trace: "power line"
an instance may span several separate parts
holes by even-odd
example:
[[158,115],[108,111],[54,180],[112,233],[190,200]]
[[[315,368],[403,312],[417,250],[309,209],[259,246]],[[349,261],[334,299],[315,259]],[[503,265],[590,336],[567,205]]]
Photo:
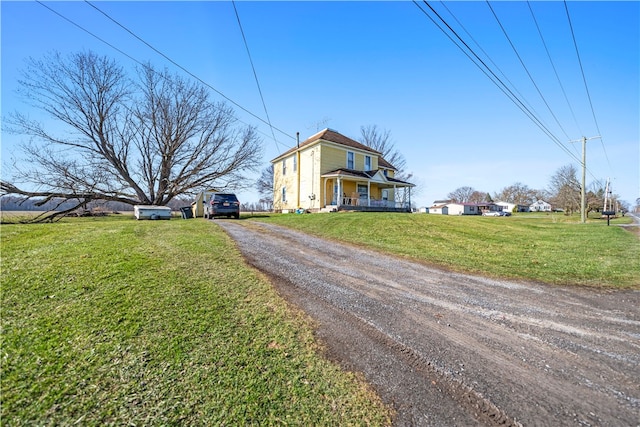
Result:
[[437,12],[426,0],[422,1],[438,18],[460,42],[467,50],[464,49],[439,23],[418,4],[417,0],[412,1],[422,12],[426,16],[475,64],[520,110],[528,117],[560,148],[568,155],[578,162],[581,161],[570,151],[564,145],[523,103],[504,83],[470,47],[459,35]]
[[455,15],[447,6],[444,1],[440,1],[441,6],[449,12],[449,13],[470,39],[477,46],[487,59],[497,70],[502,77],[508,82],[510,86],[523,100],[527,105],[530,110],[537,115],[537,113],[531,104],[527,102],[523,95],[518,91],[516,86],[510,80],[508,77],[495,62],[491,57],[482,47],[475,39]]
[[558,73],[554,63],[552,59],[548,48],[539,25],[532,8],[529,0],[527,0],[527,4],[544,48],[550,63],[562,92],[573,119],[576,126],[582,135],[581,130],[572,107]]
[[254,76],[258,90],[260,96],[267,120],[269,124],[271,131],[273,139],[280,153],[277,139],[276,139],[266,105],[261,88],[256,71],[250,52],[248,44],[243,29],[238,12],[236,7],[235,0],[232,0],[232,3],[237,20],[244,43]]
[[567,139],[569,139],[568,135],[562,126],[546,100],[524,62],[499,19],[496,13],[488,0],[485,1],[491,11],[496,20],[498,24],[521,64],[525,71],[547,108]]
[[[591,110],[596,129],[599,135],[602,135],[600,131],[592,101],[588,87],[585,75],[574,32],[566,0],[564,2],[564,4],[566,13],[574,45],[580,68],[583,81]],[[612,170],[606,150],[604,144],[604,142],[601,137],[601,142],[604,153],[610,170]]]
[[[223,93],[188,70],[173,60],[137,35],[132,31],[96,6],[87,0],[85,0],[86,3],[117,25],[126,31],[131,35],[167,60],[174,65],[198,81],[218,94],[231,103],[250,115],[265,124],[269,125],[272,130],[274,129],[286,136],[295,139],[294,137],[276,127],[272,126],[271,124],[228,97]],[[69,19],[54,11],[55,13],[95,37],[104,42],[104,41]],[[142,65],[139,60],[132,58],[129,54],[124,55]],[[125,54],[119,49],[115,49],[119,52]],[[44,6],[39,0],[35,0],[39,3]],[[111,44],[107,43],[109,46],[113,47]],[[54,10],[46,6],[50,10]]]
[[[36,2],[64,20],[98,40],[141,66],[147,68],[148,66],[136,58],[132,56],[90,31],[74,21],[55,10],[46,5],[40,1],[36,0]],[[243,121],[236,117],[237,120],[242,123],[249,126],[249,124]],[[249,112],[253,116],[264,122],[263,120],[253,114]],[[266,136],[268,136],[259,130],[255,129],[260,133]],[[234,101],[231,100],[229,101],[237,105]],[[209,85],[203,82],[206,86],[210,87]],[[247,111],[246,110],[240,106],[243,110]],[[291,137],[290,135],[284,134],[286,135]],[[198,80],[202,82],[199,78]],[[213,88],[213,90],[218,91]]]

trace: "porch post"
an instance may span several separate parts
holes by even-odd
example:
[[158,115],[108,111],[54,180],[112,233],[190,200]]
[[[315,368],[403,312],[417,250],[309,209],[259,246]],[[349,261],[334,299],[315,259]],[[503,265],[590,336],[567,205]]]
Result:
[[370,193],[370,181],[367,181],[368,188],[367,195],[368,199],[367,202],[367,206],[370,207],[370,198],[371,200]]
[[397,202],[396,202],[398,198],[397,192],[397,188],[395,182],[394,185],[394,203],[393,207],[396,208],[397,208]]
[[327,203],[326,198],[326,188],[327,178],[322,178],[323,182],[321,185],[320,193],[318,196],[319,200],[320,199],[322,195],[322,199],[320,201],[321,206],[319,207],[323,208],[326,207]]
[[338,177],[337,180],[337,192],[336,197],[337,207],[339,207],[341,206],[342,198],[342,181],[340,177]]

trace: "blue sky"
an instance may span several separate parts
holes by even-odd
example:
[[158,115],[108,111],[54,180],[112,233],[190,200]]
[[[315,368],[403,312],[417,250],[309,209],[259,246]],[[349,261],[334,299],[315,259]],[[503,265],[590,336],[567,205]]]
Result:
[[[546,188],[555,170],[570,163],[579,169],[580,145],[568,141],[599,135],[603,138],[587,142],[587,183],[611,177],[614,192],[632,204],[640,194],[640,3],[636,1],[616,2],[567,2],[573,36],[563,1],[490,2],[493,12],[486,2],[429,2],[550,132],[551,139],[464,55],[413,2],[298,2],[235,2],[272,124],[289,135],[275,131],[275,142],[267,125],[235,106],[239,120],[258,127],[264,139],[264,164],[293,145],[296,132],[304,139],[326,126],[357,139],[362,125],[374,125],[390,131],[396,146],[407,159],[407,170],[418,187],[413,198],[418,206],[427,206],[459,187],[468,186],[492,194],[517,181],[534,188]],[[177,63],[261,119],[266,118],[232,2],[117,2],[93,2],[97,7]],[[27,57],[39,57],[55,49],[63,53],[91,50],[113,57],[133,71],[136,62],[37,3],[1,1],[1,73],[2,115],[15,111],[29,112],[29,105],[15,95],[18,73]],[[85,2],[45,2],[49,7],[139,61],[185,73]],[[3,164],[15,150],[21,137],[2,133]],[[529,8],[531,7],[562,85],[558,83]],[[241,201],[258,201],[254,192],[241,193]],[[582,71],[576,53],[576,44],[582,64]]]

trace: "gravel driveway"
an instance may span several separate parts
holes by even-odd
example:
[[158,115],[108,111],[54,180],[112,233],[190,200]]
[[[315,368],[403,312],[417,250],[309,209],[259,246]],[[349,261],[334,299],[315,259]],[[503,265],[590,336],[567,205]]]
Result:
[[433,269],[418,263],[314,237],[274,225],[247,221],[215,220],[235,241],[249,264],[266,274],[283,297],[315,319],[317,336],[326,347],[327,356],[349,370],[362,372],[383,399],[396,410],[395,426],[537,425],[640,426],[640,291],[600,291],[589,289],[492,280]]

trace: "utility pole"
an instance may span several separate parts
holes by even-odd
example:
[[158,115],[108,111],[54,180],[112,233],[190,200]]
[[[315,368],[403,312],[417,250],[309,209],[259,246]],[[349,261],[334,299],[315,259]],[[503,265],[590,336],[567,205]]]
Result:
[[580,140],[573,140],[569,142],[582,142],[582,172],[581,195],[581,222],[584,223],[586,222],[586,141],[589,140],[601,138],[600,136],[596,136],[587,138],[583,136]]
[[610,184],[610,180],[608,177],[606,182],[604,200],[603,212],[611,210],[613,203],[611,199],[611,202],[609,196],[611,192],[609,186]]

